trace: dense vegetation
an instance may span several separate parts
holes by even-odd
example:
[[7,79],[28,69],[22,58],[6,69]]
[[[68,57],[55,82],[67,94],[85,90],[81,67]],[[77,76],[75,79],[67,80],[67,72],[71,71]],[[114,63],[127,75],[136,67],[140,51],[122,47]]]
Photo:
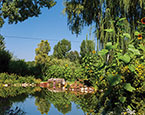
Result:
[[[23,60],[16,60],[12,59],[12,55],[9,51],[5,50],[4,42],[4,38],[0,35],[0,77],[1,83],[26,82],[34,82],[36,77],[42,80],[46,80],[52,77],[58,78],[63,78],[68,81],[75,81],[79,79],[85,80],[94,87],[95,87],[96,91],[100,92],[99,95],[96,95],[99,100],[98,104],[99,108],[95,108],[98,113],[100,112],[116,110],[121,111],[125,110],[128,108],[131,110],[136,110],[137,113],[144,113],[145,109],[144,105],[145,101],[144,94],[145,96],[145,38],[145,11],[144,6],[145,8],[145,0],[127,0],[118,0],[114,3],[113,0],[71,0],[66,0],[64,12],[68,14],[68,23],[73,33],[79,34],[85,25],[89,25],[95,23],[95,32],[97,39],[97,50],[95,50],[95,44],[93,40],[83,40],[80,49],[80,53],[76,51],[71,51],[71,42],[65,39],[63,39],[55,45],[53,55],[48,55],[51,48],[49,42],[42,40],[38,47],[35,51],[36,52],[35,61],[31,62],[26,62]],[[31,7],[35,9],[35,6],[40,5],[38,9],[31,11],[32,10],[27,8],[27,2],[24,2],[24,7],[20,5],[22,1],[20,3],[14,2],[0,2],[4,6],[0,8],[2,10],[2,14],[0,14],[0,25],[2,25],[3,19],[8,17],[10,23],[24,20],[30,17],[38,15],[41,7],[46,6],[49,8],[55,4],[53,1],[54,0],[50,1],[51,5],[40,0],[36,5],[31,0],[28,5],[32,5]],[[10,14],[7,11],[7,7],[12,8]],[[26,15],[23,16],[21,13],[26,8],[27,10],[25,11]],[[18,9],[16,13],[13,13],[14,9]],[[37,14],[30,14],[37,10]],[[101,49],[98,47],[102,45]],[[41,100],[39,99],[37,105]],[[118,6],[116,9],[116,5]]]

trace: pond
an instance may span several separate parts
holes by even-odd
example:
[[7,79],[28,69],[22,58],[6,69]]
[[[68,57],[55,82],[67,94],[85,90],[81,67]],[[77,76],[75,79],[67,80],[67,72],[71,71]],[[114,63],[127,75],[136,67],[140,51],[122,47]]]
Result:
[[[1,87],[0,90],[0,115],[49,115],[120,115],[126,113],[123,109],[122,110],[123,106],[118,106],[112,107],[111,103],[106,101],[102,102],[101,96],[102,94],[101,92],[93,93],[85,93],[70,91],[58,92],[51,90],[47,88],[35,87]],[[143,111],[141,115],[145,115],[144,107],[142,106]],[[132,114],[127,114],[130,115]]]
[[4,88],[0,88],[0,115],[40,115],[42,114],[47,115],[45,114],[52,115],[84,115],[89,113],[87,112],[93,112],[96,104],[95,104],[97,100],[95,95],[93,94],[86,94],[74,92],[56,92],[50,91],[46,88],[34,87],[2,87]]

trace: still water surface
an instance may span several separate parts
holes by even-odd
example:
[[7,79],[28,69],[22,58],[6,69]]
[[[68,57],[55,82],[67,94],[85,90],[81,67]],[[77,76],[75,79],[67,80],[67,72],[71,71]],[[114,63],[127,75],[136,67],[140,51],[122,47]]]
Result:
[[0,115],[45,115],[70,115],[85,115],[89,113],[93,113],[94,112],[97,99],[95,95],[93,94],[83,94],[75,92],[57,92],[47,91],[49,90],[45,88],[35,87],[25,87],[27,88],[21,87],[7,87],[3,88],[0,88]]
[[[126,113],[124,109],[126,105],[124,104],[118,105],[120,104],[114,106],[111,104],[111,100],[104,101],[103,98],[103,92],[98,92],[95,94],[90,94],[88,93],[84,94],[80,92],[66,92],[68,91],[62,92],[58,92],[50,91],[50,90],[46,88],[34,87],[1,87],[0,90],[0,115],[51,115],[120,115],[123,113],[121,112]],[[141,100],[140,106],[136,106],[139,108],[135,108],[135,112],[139,111],[139,113],[142,113],[140,115],[145,115],[145,100]],[[114,95],[110,98],[116,98]],[[135,115],[139,115],[139,114],[135,114]]]
[[[17,107],[25,112],[26,115],[41,115],[41,114],[45,115],[49,114],[47,115],[63,115],[63,113],[62,113],[56,108],[55,107],[52,103],[51,106],[48,112],[49,113],[42,114],[44,113],[39,112],[41,111],[37,109],[39,108],[35,105],[35,97],[33,97],[29,96],[24,102],[18,102],[13,104],[11,108],[11,109],[15,109]],[[82,110],[77,107],[77,104],[76,104],[72,102],[71,101],[72,108],[71,106],[71,111],[67,111],[69,112],[64,115],[83,115],[85,114]]]

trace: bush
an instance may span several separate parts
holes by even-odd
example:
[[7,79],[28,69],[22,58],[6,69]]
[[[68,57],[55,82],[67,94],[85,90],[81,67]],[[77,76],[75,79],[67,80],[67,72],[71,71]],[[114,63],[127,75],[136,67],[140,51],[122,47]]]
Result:
[[9,64],[11,57],[11,53],[10,55],[9,51],[4,50],[0,50],[0,73],[3,72],[7,72],[9,65]]

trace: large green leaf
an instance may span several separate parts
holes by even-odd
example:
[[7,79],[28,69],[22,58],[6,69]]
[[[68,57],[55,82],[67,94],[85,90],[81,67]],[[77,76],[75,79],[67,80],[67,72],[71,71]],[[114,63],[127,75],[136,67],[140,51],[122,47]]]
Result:
[[97,53],[99,54],[97,55],[103,56],[107,54],[108,52],[108,50],[107,49],[103,49]]
[[132,64],[130,64],[129,67],[130,71],[133,72],[135,71],[135,66]]
[[129,48],[135,48],[133,44],[129,44],[128,47]]
[[112,42],[108,42],[106,45],[106,49],[110,50],[111,49],[113,48]]
[[137,31],[135,31],[135,35],[138,36],[136,35],[141,34]]
[[129,38],[130,40],[131,37],[129,33],[123,33],[123,36]]
[[128,48],[129,52],[130,51],[136,55],[140,55],[140,53],[138,49],[132,48]]
[[126,19],[126,18],[120,18],[119,21],[127,20]]
[[114,77],[111,73],[110,76],[109,74],[107,78],[109,83],[111,86],[114,86],[120,83],[121,82],[121,78],[120,75],[115,75]]
[[114,29],[104,29],[104,31],[109,32],[114,32]]
[[119,98],[120,102],[124,103],[126,101],[126,97],[122,96],[120,97]]
[[140,49],[143,49],[141,50],[145,51],[145,45],[141,44],[139,45]]
[[133,87],[132,87],[130,83],[125,83],[124,85],[124,89],[125,89],[130,92],[134,92],[132,91],[137,90]]
[[126,63],[129,63],[130,61],[131,60],[129,55],[127,54],[124,55],[119,57],[118,58]]

